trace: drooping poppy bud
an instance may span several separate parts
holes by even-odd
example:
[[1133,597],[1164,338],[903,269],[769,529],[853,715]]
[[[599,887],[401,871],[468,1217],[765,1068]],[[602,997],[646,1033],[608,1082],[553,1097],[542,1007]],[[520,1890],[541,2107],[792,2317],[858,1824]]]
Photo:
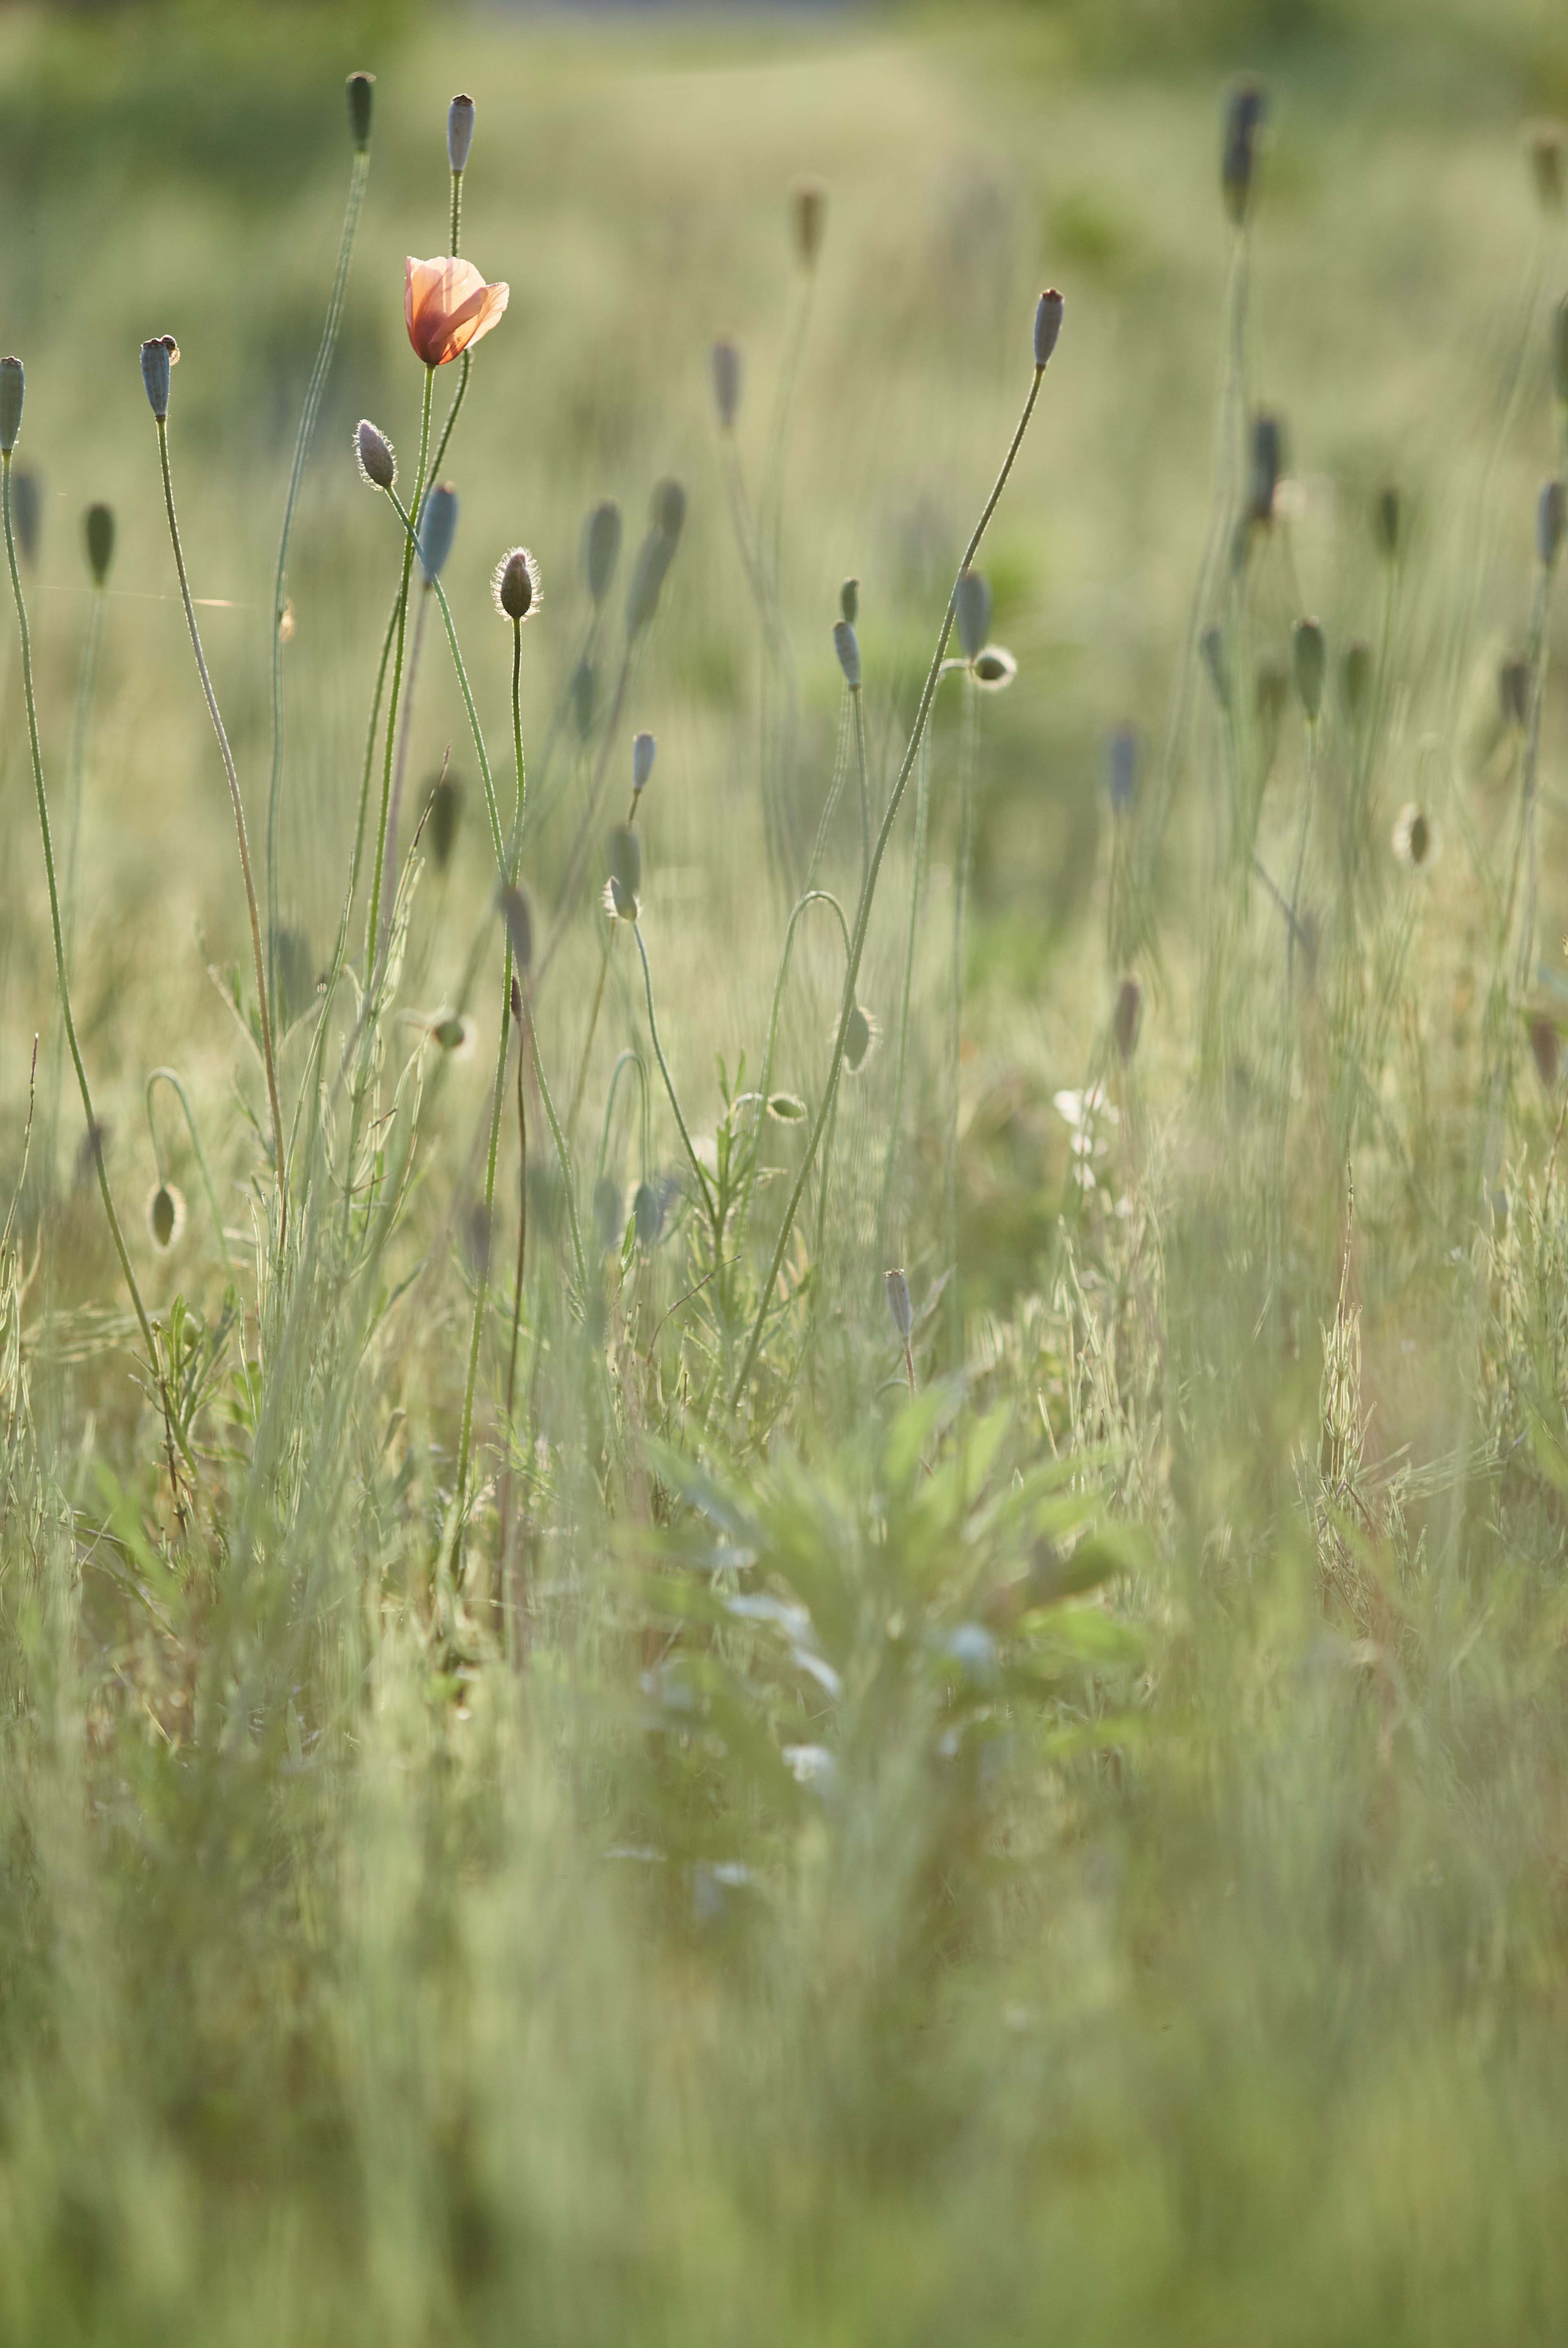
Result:
[[1261,85],[1250,80],[1240,83],[1231,92],[1227,103],[1222,156],[1222,190],[1226,213],[1237,228],[1245,223],[1251,203],[1255,170],[1257,138],[1266,113],[1266,96]]
[[147,1218],[150,1236],[159,1251],[167,1251],[176,1243],[184,1227],[186,1212],[184,1198],[176,1187],[160,1180],[148,1197]]
[[634,737],[632,750],[632,788],[634,795],[640,795],[646,787],[652,772],[656,752],[656,738],[651,732],[641,731]]

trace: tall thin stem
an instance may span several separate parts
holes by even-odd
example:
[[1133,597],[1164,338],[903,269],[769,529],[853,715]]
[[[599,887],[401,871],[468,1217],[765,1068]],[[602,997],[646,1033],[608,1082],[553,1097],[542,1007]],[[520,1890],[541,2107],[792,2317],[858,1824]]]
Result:
[[950,1365],[958,1368],[963,1356],[963,1310],[958,1266],[958,1172],[962,1057],[962,1014],[965,982],[967,904],[973,853],[973,810],[978,747],[979,700],[972,685],[966,696],[959,761],[959,821],[954,874],[946,1077],[948,1089],[943,1168],[943,1255],[948,1278],[946,1307]]
[[279,1202],[279,1243],[281,1248],[287,1230],[288,1171],[278,1090],[265,956],[241,797],[234,760],[214,693],[200,638],[178,527],[169,468],[167,418],[156,417],[166,510],[182,601],[200,683],[219,745],[230,789],[251,932],[263,1061],[272,1128]]
[[699,1158],[687,1126],[659,1035],[653,1003],[650,965],[639,922],[631,924],[642,964],[651,1036],[658,1064],[683,1144],[713,1231],[716,1257],[720,1235],[717,1224],[717,1206],[709,1177]]
[[894,1093],[877,1225],[877,1276],[885,1266],[901,1128],[913,973],[928,816],[930,755],[930,727],[928,723],[921,738],[909,908],[895,1066]]
[[219,1202],[189,1097],[178,1072],[169,1066],[159,1066],[149,1073],[145,1088],[146,1111],[160,1182],[164,1179],[163,1159],[151,1105],[154,1088],[161,1080],[174,1090],[180,1103],[214,1223],[225,1269],[232,1278],[233,1269]]
[[392,786],[387,812],[385,843],[385,889],[382,916],[382,935],[375,944],[378,956],[384,957],[390,936],[392,911],[398,887],[397,832],[409,756],[416,681],[430,604],[430,582],[420,592],[412,646],[409,653]]
[[[396,613],[392,684],[387,716],[382,796],[366,936],[365,966],[367,983],[375,957],[384,884],[386,839],[397,720],[403,672],[408,597],[415,544],[415,527],[405,514],[405,538]],[[435,369],[426,367],[422,405],[420,450],[411,509],[416,522],[422,499],[428,450]]]
[[[87,740],[100,650],[106,598],[103,583],[95,582],[83,643],[74,714],[67,790],[68,827],[63,912],[65,954],[67,971],[73,966],[77,905],[82,811]],[[45,1159],[47,1179],[52,1182],[56,1142],[64,1043],[63,1031],[56,1030],[53,1040],[46,1110]]]

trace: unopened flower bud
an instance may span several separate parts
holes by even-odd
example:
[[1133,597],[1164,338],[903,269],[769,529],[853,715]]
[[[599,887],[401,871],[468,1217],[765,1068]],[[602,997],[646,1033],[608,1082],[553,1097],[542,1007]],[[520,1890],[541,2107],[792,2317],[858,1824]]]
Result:
[[727,432],[733,428],[740,403],[743,383],[743,361],[739,345],[730,335],[722,335],[713,342],[711,354],[711,367],[715,407],[721,428]]
[[1320,714],[1326,666],[1326,644],[1322,627],[1316,619],[1307,618],[1296,623],[1294,633],[1294,667],[1296,688],[1308,721],[1316,725]]
[[842,583],[840,592],[840,606],[842,619],[849,625],[854,626],[857,623],[860,582],[856,577],[846,577]]
[[887,1271],[885,1276],[888,1304],[900,1341],[907,1344],[910,1337],[913,1323],[912,1304],[905,1272],[901,1268]]
[[967,569],[959,576],[955,589],[954,608],[960,642],[966,659],[974,662],[987,643],[992,607],[992,597],[989,583],[985,574]]
[[650,731],[641,731],[634,737],[632,750],[632,788],[634,794],[640,794],[645,788],[652,772],[656,752],[656,738]]
[[636,921],[641,878],[641,838],[630,825],[618,825],[611,830],[607,845],[609,909],[618,919]]
[[1260,84],[1246,80],[1232,89],[1227,104],[1222,156],[1222,191],[1226,211],[1234,225],[1240,226],[1245,222],[1251,202],[1255,169],[1257,139],[1266,112],[1266,96]]
[[1054,288],[1049,288],[1039,296],[1033,326],[1033,359],[1037,370],[1044,370],[1054,350],[1062,324],[1064,304],[1062,294]]
[[458,496],[450,483],[436,483],[425,498],[415,534],[421,567],[427,583],[437,580],[450,554],[458,517]]
[[185,1222],[185,1202],[179,1191],[173,1186],[160,1180],[149,1197],[147,1216],[149,1232],[159,1251],[169,1251],[179,1237]]
[[1564,203],[1563,126],[1555,120],[1540,120],[1526,126],[1526,137],[1532,180],[1538,201],[1543,213],[1561,213]]
[[1538,553],[1543,566],[1550,570],[1554,564],[1562,545],[1565,518],[1565,488],[1563,479],[1553,478],[1543,484],[1538,500],[1536,531]]
[[1528,713],[1530,677],[1528,664],[1522,657],[1513,654],[1501,664],[1499,673],[1499,687],[1501,714],[1505,724],[1522,730]]
[[473,98],[466,94],[458,94],[452,101],[448,112],[447,142],[450,169],[454,174],[461,174],[466,169],[473,139],[475,124],[475,106]]
[[492,590],[497,611],[518,625],[538,610],[542,598],[540,573],[537,561],[528,548],[517,546],[502,558],[493,576]]
[[362,419],[357,427],[354,444],[357,462],[363,478],[371,485],[384,492],[395,487],[396,474],[395,456],[391,443],[369,419]]
[[167,335],[143,342],[140,358],[144,385],[155,418],[161,422],[167,418],[169,400],[171,366],[179,361],[179,346],[173,335]]
[[854,628],[847,621],[841,619],[834,624],[833,634],[835,652],[847,685],[853,691],[857,691],[861,685],[861,663],[856,635]]
[[845,1029],[843,1054],[844,1066],[853,1074],[856,1074],[865,1066],[874,1049],[879,1034],[877,1024],[863,1007],[857,1004],[852,1007]]
[[502,891],[501,907],[516,970],[526,976],[531,964],[532,932],[531,911],[527,894],[518,886],[509,885]]
[[447,869],[454,850],[461,809],[461,794],[457,783],[445,772],[438,778],[432,792],[427,820],[432,854],[437,870],[443,872]]
[[1120,819],[1130,813],[1135,795],[1138,757],[1138,736],[1131,725],[1117,726],[1111,737],[1107,763],[1107,790],[1113,815]]
[[610,499],[597,503],[588,517],[584,531],[584,569],[590,597],[596,606],[602,604],[616,569],[622,539],[622,516],[619,505]]
[[1275,499],[1283,466],[1284,447],[1282,427],[1276,416],[1262,411],[1253,419],[1247,512],[1252,520],[1266,524],[1273,517]]
[[796,182],[791,192],[791,209],[796,252],[802,265],[809,270],[815,266],[821,248],[825,223],[826,191],[821,182],[814,179],[804,179]]
[[1128,975],[1119,986],[1112,1019],[1113,1037],[1119,1056],[1124,1064],[1130,1059],[1136,1046],[1141,1019],[1142,993],[1138,979]]
[[1010,652],[1001,645],[992,644],[982,649],[970,664],[970,675],[974,683],[982,689],[991,692],[1002,691],[1010,685],[1017,675],[1017,663]]
[[346,91],[352,133],[356,151],[363,153],[368,150],[371,140],[374,75],[362,70],[348,77]]
[[25,370],[20,359],[11,356],[0,358],[0,451],[9,454],[14,448],[20,430],[25,394]]
[[84,533],[87,563],[95,585],[100,587],[106,583],[115,551],[116,527],[113,510],[106,503],[95,503],[87,510],[84,519]]
[[1374,531],[1379,550],[1387,560],[1393,561],[1400,550],[1403,532],[1403,502],[1397,486],[1388,485],[1378,494],[1374,510]]
[[1346,712],[1353,723],[1358,722],[1367,706],[1372,681],[1373,657],[1371,647],[1363,640],[1356,639],[1346,647],[1341,664],[1341,691]]

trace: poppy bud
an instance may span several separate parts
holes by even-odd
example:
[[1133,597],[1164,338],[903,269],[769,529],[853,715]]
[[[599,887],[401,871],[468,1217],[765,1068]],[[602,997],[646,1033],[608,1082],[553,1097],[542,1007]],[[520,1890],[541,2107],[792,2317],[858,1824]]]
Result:
[[178,1189],[160,1180],[149,1196],[147,1210],[149,1229],[155,1244],[162,1252],[170,1249],[180,1234],[185,1221],[185,1202]]
[[1558,121],[1543,120],[1527,126],[1526,132],[1532,173],[1537,199],[1543,213],[1562,212],[1563,206],[1564,187],[1563,166],[1563,128]]
[[449,775],[442,774],[434,787],[429,806],[428,827],[432,854],[438,871],[445,871],[450,863],[455,845],[461,807],[461,796],[458,785]]
[[1118,1053],[1124,1064],[1130,1059],[1136,1046],[1141,1017],[1141,987],[1136,978],[1130,976],[1123,979],[1119,986],[1112,1021],[1113,1036]]
[[140,358],[144,385],[155,418],[161,422],[167,418],[169,398],[171,366],[179,360],[179,347],[173,335],[165,335],[147,340],[141,346]]
[[1266,113],[1266,96],[1261,86],[1247,80],[1233,89],[1228,99],[1222,157],[1222,191],[1226,211],[1234,225],[1242,226],[1250,206],[1255,174],[1257,135]]
[[1353,723],[1358,720],[1367,704],[1371,685],[1373,657],[1370,646],[1364,640],[1353,640],[1346,648],[1341,664],[1341,690],[1346,711]]
[[909,1342],[913,1323],[912,1304],[906,1275],[901,1268],[887,1271],[885,1276],[888,1305],[900,1340],[907,1345]]
[[427,583],[437,579],[449,556],[457,522],[458,497],[450,483],[438,483],[427,493],[419,520],[416,536],[421,566]]
[[1522,729],[1527,720],[1529,695],[1529,670],[1527,662],[1517,654],[1503,660],[1499,672],[1499,687],[1501,714],[1505,724]]
[[777,1121],[788,1123],[804,1121],[808,1114],[806,1103],[799,1096],[780,1092],[770,1097],[766,1105],[768,1114]]
[[347,80],[346,94],[354,143],[357,152],[364,153],[370,149],[374,75],[364,71],[352,74]]
[[1217,623],[1212,623],[1204,630],[1200,642],[1200,649],[1209,673],[1217,701],[1222,710],[1229,711],[1231,690],[1228,661],[1223,632]]
[[87,510],[84,520],[84,531],[87,562],[95,585],[103,587],[112,563],[115,546],[116,528],[113,510],[105,503],[95,503]]
[[662,1227],[665,1208],[659,1192],[650,1182],[642,1181],[637,1188],[632,1200],[632,1218],[637,1241],[645,1248],[651,1247],[658,1238]]
[[569,685],[574,719],[580,740],[586,741],[591,730],[595,705],[595,676],[592,663],[585,655],[579,660]]
[[967,569],[959,575],[955,591],[954,603],[958,633],[965,657],[971,663],[977,659],[987,642],[992,606],[992,597],[989,581],[984,574]]
[[384,491],[389,491],[395,485],[396,474],[395,456],[392,445],[369,419],[362,419],[357,427],[354,444],[357,462],[363,478],[371,485]]
[[1010,685],[1017,674],[1017,663],[1010,652],[999,645],[989,645],[983,649],[970,664],[970,675],[975,683],[987,691],[999,691]]
[[584,567],[590,597],[596,606],[602,604],[617,566],[622,536],[622,519],[620,506],[612,499],[605,499],[595,506],[588,516],[584,532]]
[[502,910],[516,969],[525,976],[530,967],[532,938],[531,911],[527,895],[519,887],[509,885],[502,891]]
[[1041,294],[1038,301],[1033,327],[1033,358],[1037,370],[1044,370],[1054,350],[1062,324],[1064,304],[1062,294],[1053,287]]
[[668,479],[658,484],[652,498],[651,528],[641,546],[628,592],[626,623],[628,637],[634,637],[654,618],[662,584],[674,555],[684,520],[685,492],[678,481]]
[[1441,844],[1436,822],[1418,804],[1411,802],[1400,809],[1392,832],[1391,842],[1396,859],[1408,869],[1418,873],[1428,872],[1438,860]]
[[814,268],[820,251],[825,222],[826,191],[819,180],[805,179],[796,182],[791,193],[791,206],[796,252],[802,265],[808,269]]
[[1568,296],[1556,305],[1553,314],[1551,326],[1552,370],[1554,396],[1560,403],[1568,404]]
[[1553,566],[1560,551],[1564,530],[1566,493],[1563,479],[1555,478],[1543,484],[1538,499],[1536,533],[1538,552],[1542,565],[1549,570]]
[[465,1053],[472,1039],[472,1032],[468,1022],[457,1014],[449,1014],[435,1021],[428,1029],[431,1038],[440,1049],[450,1055]]
[[857,623],[860,581],[856,577],[847,577],[842,583],[840,592],[840,607],[842,619],[852,627]]
[[646,787],[653,767],[656,752],[656,738],[651,732],[641,731],[634,736],[632,750],[632,793],[640,795]]
[[455,175],[460,175],[466,168],[473,139],[475,124],[475,106],[473,98],[466,94],[459,94],[452,100],[448,113],[447,142],[450,169]]
[[636,921],[641,876],[641,838],[630,825],[619,825],[612,829],[608,839],[609,908],[618,919]]
[[1378,493],[1374,510],[1374,531],[1380,551],[1387,560],[1392,561],[1400,550],[1403,520],[1402,501],[1398,487],[1388,485]]
[[861,684],[861,662],[856,632],[847,621],[842,619],[834,624],[833,634],[835,650],[846,684],[852,691],[858,691]]
[[1326,648],[1323,630],[1317,620],[1309,618],[1296,623],[1294,633],[1294,665],[1296,688],[1309,723],[1317,724],[1320,712],[1326,665]]
[[22,362],[17,357],[0,357],[0,450],[7,454],[13,450],[19,433],[25,394],[25,372]]
[[16,469],[13,478],[13,501],[15,532],[20,553],[30,568],[36,564],[42,520],[42,495],[38,476],[27,467]]
[[1265,524],[1271,520],[1283,462],[1283,432],[1278,419],[1272,414],[1261,411],[1253,421],[1247,511],[1252,520]]
[[652,524],[672,541],[677,541],[683,526],[686,508],[686,494],[682,486],[677,479],[666,478],[656,485],[651,503],[651,520]]
[[1132,805],[1136,786],[1138,739],[1135,730],[1128,724],[1116,728],[1111,737],[1108,757],[1107,789],[1112,812],[1118,819],[1126,816]]
[[541,582],[538,562],[528,549],[518,546],[502,558],[492,578],[492,592],[498,611],[518,625],[538,610],[541,600]]
[[875,1047],[879,1031],[876,1024],[864,1008],[856,1004],[851,1010],[845,1029],[843,1056],[845,1066],[852,1073],[858,1073],[866,1064]]
[[515,970],[511,980],[509,998],[512,1017],[520,1023],[523,1015],[523,999],[520,981]]
[[732,336],[724,335],[716,339],[712,347],[711,365],[715,406],[721,428],[728,432],[733,428],[740,402],[743,379],[743,364],[740,347]]

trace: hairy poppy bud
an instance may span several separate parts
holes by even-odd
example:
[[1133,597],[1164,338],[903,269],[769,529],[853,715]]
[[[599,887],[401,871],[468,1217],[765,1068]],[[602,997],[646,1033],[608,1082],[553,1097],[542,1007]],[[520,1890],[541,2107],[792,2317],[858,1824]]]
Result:
[[1266,524],[1273,516],[1276,490],[1283,467],[1283,431],[1278,418],[1268,412],[1259,412],[1253,420],[1247,510],[1250,519]]
[[1119,1056],[1124,1064],[1130,1059],[1136,1046],[1141,1018],[1142,992],[1136,977],[1128,976],[1122,980],[1119,987],[1112,1020],[1113,1037]]
[[1379,550],[1387,560],[1393,561],[1400,550],[1404,520],[1402,500],[1398,487],[1388,485],[1379,492],[1374,510],[1374,531]]
[[1346,711],[1353,723],[1358,720],[1366,707],[1371,686],[1373,658],[1371,648],[1365,641],[1357,639],[1346,647],[1341,664],[1341,690]]
[[447,142],[450,169],[454,174],[461,174],[466,168],[473,139],[475,124],[475,106],[473,98],[466,94],[458,94],[452,101],[448,112]]
[[630,825],[619,825],[612,829],[608,839],[608,908],[618,919],[636,921],[641,877],[641,852],[640,837]]
[[892,1269],[885,1274],[886,1293],[890,1312],[900,1340],[907,1345],[909,1342],[913,1323],[912,1304],[905,1272],[901,1269]]
[[989,692],[1000,691],[1010,685],[1017,675],[1017,663],[1012,654],[1004,647],[993,644],[984,648],[970,664],[970,675],[976,685]]
[[632,750],[632,788],[634,794],[641,794],[651,778],[656,753],[656,738],[651,732],[641,731],[634,737]]
[[1296,623],[1294,633],[1294,667],[1296,688],[1308,721],[1316,725],[1320,713],[1326,665],[1326,646],[1323,628],[1316,619],[1308,618]]
[[1033,359],[1037,370],[1044,370],[1054,350],[1061,329],[1064,307],[1063,297],[1058,290],[1051,288],[1042,293],[1038,301],[1033,327]]
[[354,143],[357,152],[363,153],[368,151],[371,139],[374,75],[362,71],[352,74],[347,80],[346,94]]
[[384,491],[390,490],[395,485],[396,474],[395,456],[391,443],[369,419],[362,419],[357,427],[354,444],[357,462],[363,478],[371,485]]
[[42,494],[39,478],[29,467],[16,469],[13,478],[13,503],[15,530],[19,551],[30,568],[36,565],[42,523]]
[[1122,818],[1131,810],[1135,794],[1138,759],[1138,738],[1135,730],[1129,724],[1116,727],[1110,740],[1107,767],[1107,789],[1113,816]]
[[723,335],[714,341],[710,356],[715,407],[721,428],[728,432],[733,428],[740,403],[743,382],[743,364],[740,347],[733,337]]
[[596,606],[601,605],[616,571],[622,537],[622,516],[619,505],[610,499],[598,503],[589,514],[584,531],[584,568],[590,598]]
[[509,885],[502,891],[501,905],[515,965],[519,973],[527,974],[531,963],[532,930],[530,906],[526,893],[516,885]]
[[457,783],[449,775],[442,774],[433,788],[429,806],[428,827],[432,855],[438,870],[445,871],[449,865],[455,846],[461,808],[461,794]]
[[859,690],[861,683],[861,662],[856,632],[847,621],[842,619],[834,624],[833,634],[836,654],[846,683],[852,691]]
[[955,591],[954,606],[959,638],[966,659],[973,663],[986,645],[991,613],[992,597],[989,581],[984,574],[967,569],[959,575]]
[[23,363],[14,356],[0,357],[0,451],[9,454],[14,448],[20,430],[25,394],[25,373]]
[[428,491],[415,532],[421,566],[426,582],[433,582],[440,574],[449,556],[456,527],[458,512],[458,495],[449,483],[438,483]]
[[502,558],[492,578],[492,592],[498,612],[518,625],[536,613],[542,600],[540,573],[537,561],[528,548],[517,546]]
[[1538,501],[1536,531],[1538,553],[1542,565],[1550,570],[1554,564],[1562,545],[1565,517],[1565,488],[1563,479],[1555,478],[1543,484]]
[[853,1074],[857,1074],[865,1066],[876,1045],[879,1033],[877,1024],[865,1009],[857,1004],[851,1010],[845,1030],[843,1055],[844,1065]]
[[144,386],[155,417],[161,422],[167,418],[169,399],[171,366],[179,361],[179,346],[173,335],[167,335],[143,342],[140,357]]
[[860,582],[856,577],[846,577],[842,583],[840,592],[840,607],[842,619],[852,627],[857,623]]
[[106,583],[115,551],[116,527],[113,510],[105,503],[95,503],[87,508],[84,519],[84,532],[88,567],[95,585],[101,587]]
[[179,1236],[185,1222],[185,1202],[179,1191],[172,1185],[160,1181],[149,1197],[147,1211],[149,1229],[155,1244],[161,1252],[171,1248]]
[[814,268],[820,251],[825,224],[826,191],[821,182],[814,179],[804,179],[796,182],[791,192],[791,207],[796,252],[803,267]]
[[1251,202],[1255,167],[1257,137],[1266,113],[1266,96],[1260,84],[1247,80],[1233,88],[1227,103],[1222,156],[1222,191],[1226,211],[1234,225],[1240,226],[1245,222]]

